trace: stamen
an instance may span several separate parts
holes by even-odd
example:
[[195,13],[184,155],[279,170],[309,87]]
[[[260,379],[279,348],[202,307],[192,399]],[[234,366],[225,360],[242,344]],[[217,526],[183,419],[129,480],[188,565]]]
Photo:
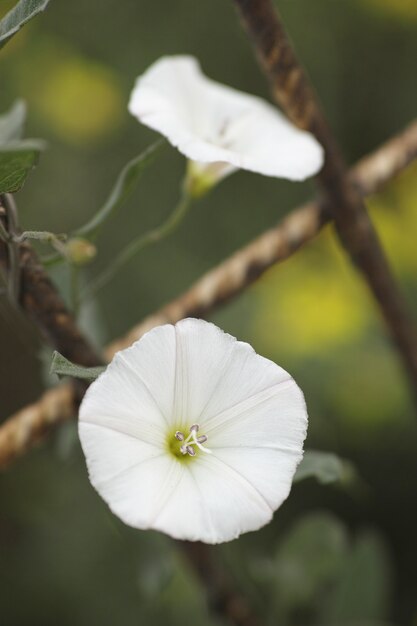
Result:
[[192,434],[194,442],[197,446],[198,448],[207,453],[209,454],[213,453],[209,449],[202,445],[201,440],[205,441],[209,438],[205,435],[203,435],[197,438],[194,431],[193,430]]
[[199,424],[193,424],[189,430],[189,435],[185,438],[184,433],[180,431],[176,431],[174,435],[175,439],[182,442],[180,449],[181,454],[185,455],[187,454],[193,457],[197,454],[193,446],[195,445],[201,450],[207,453],[211,454],[211,450],[210,450],[203,445],[208,439],[207,435],[201,435],[197,438],[197,433],[200,427]]

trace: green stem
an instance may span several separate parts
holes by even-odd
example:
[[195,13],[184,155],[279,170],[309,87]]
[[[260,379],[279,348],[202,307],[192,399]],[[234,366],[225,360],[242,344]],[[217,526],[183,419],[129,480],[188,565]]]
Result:
[[72,310],[75,318],[78,316],[80,299],[79,286],[79,268],[73,264],[69,264],[70,280],[70,294]]
[[40,241],[43,243],[49,243],[55,246],[60,244],[68,238],[65,234],[55,234],[48,231],[23,231],[22,233],[13,237],[13,240],[18,243],[21,243],[27,239],[31,239]]
[[100,210],[86,223],[77,229],[73,234],[76,237],[81,237],[93,240],[97,237],[99,231],[109,218],[113,217],[116,212],[129,197],[135,188],[139,178],[147,166],[152,163],[161,149],[167,145],[166,139],[158,139],[138,156],[131,160],[122,170],[110,195]]
[[192,198],[188,195],[184,193],[180,201],[166,221],[158,227],[133,240],[97,278],[93,279],[91,283],[82,291],[81,296],[82,299],[93,296],[104,286],[110,281],[123,266],[129,262],[141,251],[150,245],[158,242],[171,234],[183,219],[191,205]]

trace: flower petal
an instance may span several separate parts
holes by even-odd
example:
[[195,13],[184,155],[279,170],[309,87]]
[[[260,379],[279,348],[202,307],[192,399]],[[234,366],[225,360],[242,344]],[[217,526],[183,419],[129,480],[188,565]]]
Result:
[[[272,362],[257,355],[249,345],[238,341],[212,324],[201,320],[185,319],[173,326],[167,325],[152,330],[130,348],[117,354],[103,375],[92,384],[80,408],[79,432],[92,484],[115,513],[128,524],[138,528],[155,528],[180,539],[217,543],[230,540],[242,533],[259,528],[270,520],[274,511],[288,495],[296,466],[301,458],[307,418],[303,395],[289,374]],[[173,430],[183,428],[185,434],[193,423],[200,423],[201,433],[207,435],[211,455],[198,448],[195,456],[182,458]]]
[[210,424],[210,418],[272,385],[279,384],[292,380],[289,374],[274,363],[256,354],[249,344],[238,341],[232,336],[226,333],[213,324],[202,320],[188,318],[180,321],[175,325],[176,347],[175,397],[174,402],[175,423],[184,426],[194,423],[204,423],[206,429]]
[[130,98],[129,111],[144,124],[164,135],[181,152],[190,159],[199,163],[221,163],[230,165],[221,168],[221,177],[237,168],[245,169],[269,176],[282,177],[294,180],[302,180],[318,172],[324,162],[323,149],[312,135],[293,126],[277,109],[261,99],[241,92],[211,80],[204,76],[196,59],[186,56],[164,57],[152,65],[137,81]]
[[204,457],[187,464],[176,487],[165,501],[153,523],[153,527],[178,539],[192,541],[201,541],[212,544],[233,540],[243,532],[256,529],[267,523],[272,518],[272,510],[267,501],[250,482],[233,469],[223,464],[220,460]]
[[174,326],[170,325],[164,325],[152,329],[129,348],[119,353],[115,357],[123,362],[131,371],[138,383],[144,385],[148,391],[149,396],[158,408],[165,421],[171,424],[175,379],[176,357],[176,338]]
[[156,518],[178,483],[185,469],[183,465],[162,450],[121,433],[98,426],[81,422],[79,428],[80,439],[86,457],[90,480],[92,484],[114,513],[127,524],[137,528],[145,529],[153,527]]
[[145,383],[126,361],[124,354],[118,353],[102,375],[97,378],[88,389],[80,409],[79,417],[81,422],[99,424],[117,431],[132,435],[136,433],[137,438],[154,445],[160,445],[165,435],[166,427],[166,421],[155,399]]

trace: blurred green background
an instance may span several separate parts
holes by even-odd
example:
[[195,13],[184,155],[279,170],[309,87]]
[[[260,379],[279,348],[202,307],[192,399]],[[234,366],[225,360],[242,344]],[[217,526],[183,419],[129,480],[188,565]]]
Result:
[[[212,550],[231,572],[267,625],[380,626],[417,624],[417,428],[409,393],[396,355],[390,348],[376,307],[336,242],[330,227],[314,243],[280,266],[273,268],[241,297],[211,317],[213,321],[290,371],[305,392],[311,419],[306,447],[332,451],[353,461],[362,480],[355,486],[320,486],[309,480],[294,487],[290,497],[267,528]],[[122,166],[154,140],[155,134],[140,126],[126,111],[134,78],[163,54],[189,53],[198,57],[209,77],[269,98],[267,86],[229,0],[52,0],[48,10],[23,30],[0,54],[0,111],[5,111],[18,96],[28,101],[28,136],[46,138],[49,147],[17,198],[23,228],[67,232],[85,222],[102,204]],[[46,443],[0,476],[0,623],[8,626],[182,624],[187,620],[194,626],[222,623],[208,613],[204,594],[171,541],[157,533],[130,530],[113,518],[89,484],[74,425],[68,423]],[[277,0],[297,49],[310,74],[349,162],[371,150],[411,120],[417,111],[417,0]],[[139,255],[82,312],[82,326],[101,346],[188,287],[204,272],[313,194],[313,183],[297,185],[238,171],[197,204],[173,237]],[[160,223],[177,201],[185,160],[169,147],[146,172],[134,195],[99,236],[97,259],[85,270],[84,281],[95,276],[132,237]],[[49,354],[29,324],[12,312],[2,297],[0,309],[0,420],[33,399],[51,382],[47,375]],[[414,165],[368,204],[413,313],[417,315],[417,169]],[[53,274],[65,293],[67,286],[65,269]],[[14,4],[0,0],[0,17]]]

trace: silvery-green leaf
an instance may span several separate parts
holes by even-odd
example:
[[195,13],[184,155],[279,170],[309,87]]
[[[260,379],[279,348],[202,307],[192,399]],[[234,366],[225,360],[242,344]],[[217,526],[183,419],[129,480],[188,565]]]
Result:
[[40,12],[44,10],[48,4],[50,0],[19,0],[15,6],[6,14],[0,22],[0,49],[16,34],[21,27]]
[[0,147],[0,193],[13,193],[17,191],[22,187],[29,172],[36,166],[39,156],[40,151],[44,148],[44,143],[38,140],[26,140],[22,141],[17,141]]
[[0,145],[21,139],[23,132],[26,115],[26,105],[24,101],[19,99],[15,101],[11,108],[5,113],[0,116]]
[[104,366],[94,367],[84,367],[73,363],[67,359],[56,350],[53,354],[50,372],[57,375],[59,377],[68,376],[89,381],[94,381],[99,375],[103,373],[106,368]]
[[312,477],[322,484],[327,484],[337,482],[343,482],[349,479],[354,473],[352,465],[347,461],[332,453],[312,450],[305,451],[303,459],[298,467],[293,481],[296,482]]

